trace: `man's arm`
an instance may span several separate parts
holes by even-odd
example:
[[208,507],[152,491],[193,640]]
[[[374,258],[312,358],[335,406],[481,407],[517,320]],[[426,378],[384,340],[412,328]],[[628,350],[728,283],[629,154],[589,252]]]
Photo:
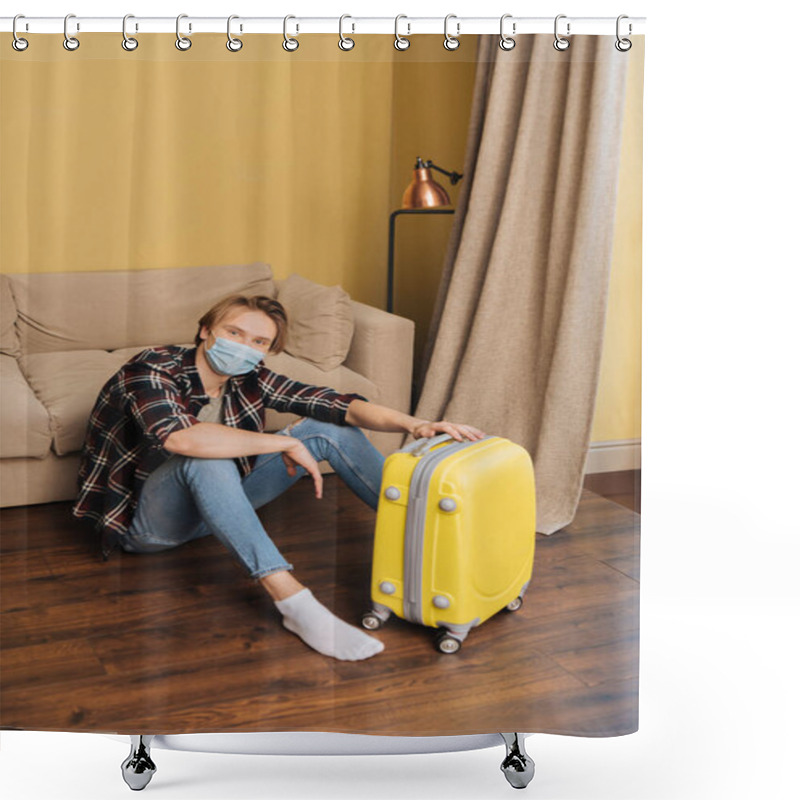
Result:
[[173,431],[163,442],[164,450],[184,456],[198,458],[231,458],[251,456],[274,452],[285,452],[297,443],[296,439],[287,436],[255,432],[231,427],[222,424],[206,422],[200,422],[189,427]]
[[486,435],[478,429],[468,425],[452,423],[445,420],[434,422],[414,417],[386,406],[360,400],[353,400],[348,407],[345,420],[348,424],[377,431],[406,432],[417,438],[430,437],[440,433],[448,433],[460,442],[464,439],[475,440],[482,438]]
[[189,427],[174,431],[168,435],[163,444],[165,450],[180,455],[195,458],[232,458],[259,455],[267,453],[280,453],[290,475],[294,475],[296,466],[302,466],[314,479],[316,498],[322,497],[322,478],[318,464],[301,441],[290,436],[255,432],[231,427],[222,424],[200,422]]
[[217,423],[201,422],[186,409],[179,386],[168,371],[144,362],[130,362],[120,370],[117,389],[122,409],[137,422],[148,441],[156,444],[171,453],[194,458],[233,458],[251,456],[274,452],[286,452],[299,442],[294,438],[236,428]]

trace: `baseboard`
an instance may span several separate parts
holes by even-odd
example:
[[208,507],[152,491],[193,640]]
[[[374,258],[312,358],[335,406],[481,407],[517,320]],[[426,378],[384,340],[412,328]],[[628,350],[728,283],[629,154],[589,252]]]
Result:
[[591,443],[586,465],[585,474],[590,474],[631,470],[641,468],[641,440],[637,439]]

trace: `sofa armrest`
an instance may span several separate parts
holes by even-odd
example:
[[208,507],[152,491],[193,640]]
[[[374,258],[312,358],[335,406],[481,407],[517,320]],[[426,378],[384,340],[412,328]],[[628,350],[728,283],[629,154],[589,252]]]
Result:
[[414,338],[414,323],[407,319],[359,302],[352,301],[355,327],[352,342],[344,366],[366,377],[378,386],[380,391],[380,403],[407,413],[410,409]]

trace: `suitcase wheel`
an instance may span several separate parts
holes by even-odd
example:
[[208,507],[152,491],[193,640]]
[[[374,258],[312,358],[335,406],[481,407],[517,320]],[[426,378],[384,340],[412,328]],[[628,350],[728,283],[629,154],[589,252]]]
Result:
[[459,651],[462,644],[460,640],[445,632],[437,636],[436,646],[439,651],[446,654],[453,654]]
[[363,627],[369,630],[377,630],[383,625],[383,621],[379,616],[371,612],[363,614],[361,622]]
[[509,603],[506,607],[507,611],[513,612],[518,610],[522,607],[523,603],[523,598],[520,596],[514,600]]

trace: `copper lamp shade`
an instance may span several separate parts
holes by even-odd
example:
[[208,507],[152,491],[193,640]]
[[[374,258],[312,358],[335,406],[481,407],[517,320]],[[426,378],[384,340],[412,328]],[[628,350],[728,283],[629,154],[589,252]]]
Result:
[[446,190],[433,179],[430,168],[423,166],[414,169],[414,179],[406,189],[402,199],[402,209],[432,208],[450,205],[451,201]]

